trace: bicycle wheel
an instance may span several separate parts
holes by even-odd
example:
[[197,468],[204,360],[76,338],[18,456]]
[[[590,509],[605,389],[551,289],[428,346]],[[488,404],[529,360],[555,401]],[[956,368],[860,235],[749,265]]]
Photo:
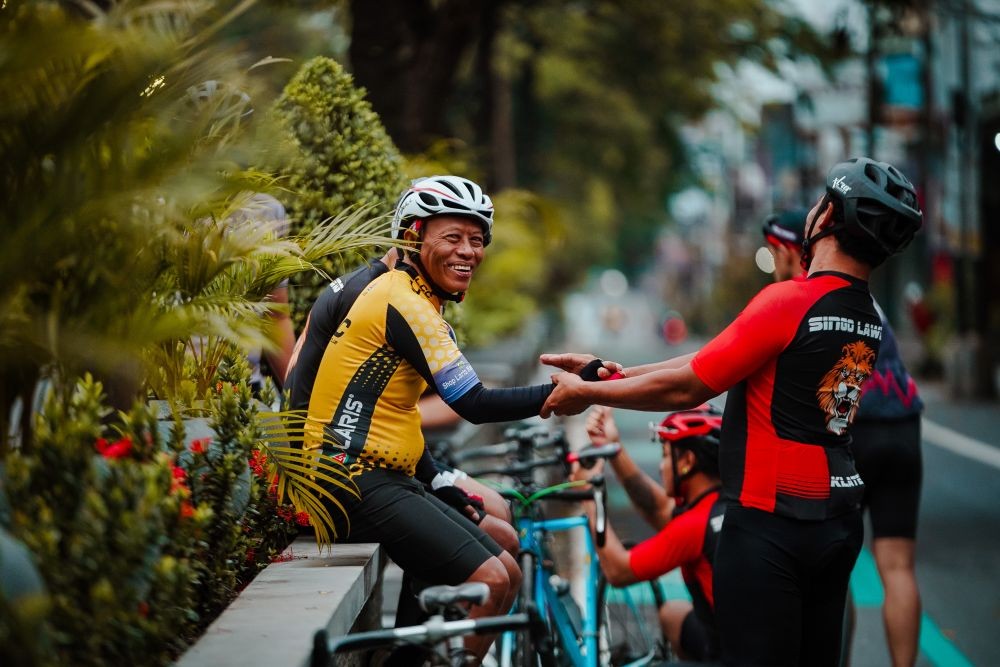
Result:
[[601,652],[601,665],[643,665],[664,658],[660,638],[656,582],[643,583],[623,588],[612,587],[602,575],[598,585],[598,603]]

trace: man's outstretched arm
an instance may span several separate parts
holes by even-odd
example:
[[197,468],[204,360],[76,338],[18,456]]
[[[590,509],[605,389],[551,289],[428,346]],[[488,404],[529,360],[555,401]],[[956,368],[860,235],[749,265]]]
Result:
[[707,386],[694,372],[689,362],[679,369],[666,368],[611,382],[586,382],[571,373],[562,373],[552,376],[555,388],[546,400],[539,414],[543,417],[578,414],[591,404],[650,411],[667,411],[696,407],[721,393]]

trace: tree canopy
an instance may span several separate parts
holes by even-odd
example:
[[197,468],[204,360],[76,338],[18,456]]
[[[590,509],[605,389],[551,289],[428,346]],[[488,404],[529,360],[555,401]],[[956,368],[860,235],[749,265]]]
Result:
[[458,137],[482,158],[492,190],[518,186],[554,198],[568,210],[578,231],[597,240],[612,235],[621,245],[591,243],[584,257],[638,262],[656,227],[665,222],[664,198],[689,176],[677,128],[717,105],[711,90],[723,65],[749,59],[772,68],[780,59],[802,54],[824,55],[824,41],[801,20],[789,17],[778,3],[761,0],[647,2],[643,0],[543,0],[537,3],[509,0],[469,3],[462,0],[393,0],[377,3],[352,0],[351,68],[398,146],[405,152],[423,151],[442,137]]

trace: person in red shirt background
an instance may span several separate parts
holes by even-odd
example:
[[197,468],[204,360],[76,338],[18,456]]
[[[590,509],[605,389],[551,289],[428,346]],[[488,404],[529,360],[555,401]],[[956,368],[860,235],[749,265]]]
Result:
[[[608,524],[605,545],[597,548],[601,570],[611,585],[623,586],[640,581],[653,581],[679,566],[693,602],[670,600],[660,608],[661,627],[675,654],[684,660],[705,661],[718,658],[718,640],[713,611],[712,565],[718,535],[722,525],[726,504],[719,496],[718,445],[722,416],[706,406],[697,409],[669,414],[659,425],[651,425],[655,436],[663,446],[663,457],[660,464],[662,486],[640,470],[624,448],[611,461],[611,465],[637,511],[658,533],[629,550]],[[619,433],[610,408],[596,407],[588,415],[587,430],[592,443],[599,446],[619,441]],[[573,479],[588,479],[601,470],[597,467],[591,470],[576,469]],[[586,507],[593,531],[595,520],[594,502],[590,500]]]

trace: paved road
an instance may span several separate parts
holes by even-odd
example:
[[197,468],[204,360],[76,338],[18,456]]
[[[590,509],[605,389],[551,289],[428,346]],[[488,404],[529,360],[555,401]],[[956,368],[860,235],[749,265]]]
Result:
[[[925,417],[933,422],[925,427],[923,448],[925,472],[919,529],[918,574],[925,611],[919,665],[1000,665],[1000,450],[993,445],[1000,441],[1000,405],[950,402],[939,387],[926,386],[923,390],[928,407]],[[699,340],[668,347],[657,337],[655,315],[646,299],[632,292],[616,300],[590,294],[573,297],[567,306],[569,339],[565,349],[591,352],[629,365],[673,356],[697,349]],[[852,651],[852,664],[858,667],[889,665],[880,616],[881,589],[868,552],[864,552],[851,585],[858,603],[858,626]],[[658,415],[620,410],[617,415],[625,445],[650,475],[657,475],[658,447],[649,442],[648,422]],[[616,527],[630,539],[642,539],[650,532],[629,510],[623,492],[613,493]],[[614,302],[626,320],[616,332],[603,325],[608,306]]]

